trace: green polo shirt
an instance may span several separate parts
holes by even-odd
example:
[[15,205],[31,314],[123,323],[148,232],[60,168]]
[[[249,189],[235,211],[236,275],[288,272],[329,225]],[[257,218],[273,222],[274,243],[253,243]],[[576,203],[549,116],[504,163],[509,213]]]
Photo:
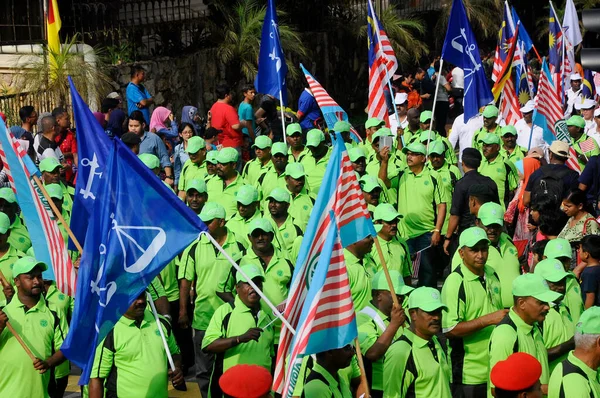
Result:
[[176,257],[165,266],[160,273],[160,277],[161,277],[166,296],[169,302],[174,302],[179,300],[179,291],[177,270],[177,266],[178,258]]
[[432,231],[435,227],[437,215],[437,205],[444,203],[450,203],[451,197],[448,189],[444,187],[439,176],[436,172],[424,167],[421,173],[417,175],[408,169],[403,172],[401,176],[398,191],[398,211],[405,216],[401,220],[402,227],[405,232],[408,239],[417,237]]
[[[226,283],[231,267],[229,262],[214,246],[206,236],[202,235],[199,240],[192,243],[183,253],[179,261],[178,279],[185,279],[191,282],[196,282],[195,288],[196,294],[192,327],[197,330],[206,330],[213,314],[224,302],[215,294],[219,292],[234,292],[233,283]],[[236,239],[234,234],[228,231],[225,241],[222,246],[226,253],[230,255],[234,261],[239,262],[246,250]]]
[[[8,282],[16,289],[14,284],[14,280],[12,270],[14,263],[20,258],[24,257],[26,254],[9,245],[9,249],[0,259],[0,270],[3,274]],[[0,303],[4,302],[6,299],[2,290],[0,290]]]
[[571,271],[572,277],[567,278],[566,291],[562,303],[567,307],[575,325],[578,322],[580,317],[584,310],[583,302],[580,285],[572,273]]
[[[592,156],[598,155],[600,154],[600,150],[596,141],[596,140],[590,137],[585,133],[577,140],[571,139],[571,144],[574,150],[579,154],[584,154],[588,159]],[[584,153],[580,146],[582,142],[583,142],[589,139],[593,145],[593,149]],[[586,164],[578,159],[577,159],[581,169],[583,170]]]
[[305,232],[313,208],[314,206],[315,200],[309,195],[307,190],[304,187],[301,192],[294,196],[290,191],[291,200],[288,212],[292,217],[297,225]]
[[284,222],[281,226],[277,226],[276,222],[273,219],[269,213],[265,213],[264,218],[270,222],[275,231],[274,241],[278,242],[277,246],[285,253],[286,253],[288,258],[291,258],[291,253],[295,242],[298,237],[302,238],[303,232],[301,228],[297,225],[295,223],[293,219],[289,214]]
[[494,160],[489,161],[484,157],[478,170],[480,174],[491,178],[497,185],[501,205],[505,208],[509,191],[515,190],[518,186],[519,178],[518,172],[512,162],[504,160],[505,159],[499,154]]
[[377,271],[377,267],[369,254],[368,253],[361,261],[348,250],[344,248],[344,257],[348,274],[352,299],[354,303],[356,313],[366,306],[367,306],[371,298],[371,284],[373,276]]
[[[230,303],[224,304],[217,309],[211,319],[202,343],[202,350],[219,338],[228,338],[242,335],[252,328],[265,328],[258,340],[239,344],[229,349],[216,358],[223,361],[223,372],[238,364],[248,364],[261,366],[270,371],[272,358],[274,354],[274,329],[272,324],[266,327],[274,319],[271,311],[260,310],[256,316],[236,295],[233,309]],[[229,313],[227,321],[225,326],[224,321]]]
[[[358,338],[363,357],[366,353],[375,343],[389,325],[390,321],[389,317],[384,314],[370,302],[357,314]],[[372,373],[371,388],[374,390],[383,391],[383,371],[384,357],[371,364]],[[399,328],[394,337],[394,340],[402,335],[404,328]],[[368,360],[366,357],[362,359]]]
[[32,245],[27,228],[23,224],[19,216],[17,215],[14,222],[10,228],[11,232],[7,242],[21,252],[26,253]]
[[225,186],[225,181],[218,177],[211,178],[207,183],[208,201],[219,202],[225,209],[226,215],[226,219],[228,219],[236,213],[237,209],[237,198],[236,200],[237,193],[242,186],[246,184],[246,181],[238,174],[235,180],[227,186]]
[[490,133],[495,134],[499,137],[501,138],[501,130],[502,130],[501,126],[497,125],[495,129],[492,131],[488,131],[486,127],[483,127],[478,130],[474,135],[472,141],[472,147],[477,149],[482,152],[482,144],[478,141],[481,140],[486,134]]
[[302,164],[305,170],[305,171],[315,166],[315,161],[308,147],[304,147],[303,151],[299,154],[297,158],[295,158],[290,147],[288,150],[288,160],[291,164],[297,162]]
[[[97,348],[90,377],[105,379],[105,390],[106,396],[135,397],[168,397],[168,366],[167,357],[158,326],[152,313],[146,309],[143,319],[139,324],[134,320],[124,316],[119,319],[114,328],[100,344]],[[171,354],[179,354],[180,351],[170,330],[161,324]]]
[[501,156],[506,160],[510,161],[514,164],[518,161],[524,159],[527,155],[527,149],[522,147],[518,146],[515,147],[512,153],[509,154],[507,150],[502,146],[501,147],[500,152],[500,156]]
[[[398,159],[394,153],[392,153],[388,162],[387,174],[387,178],[390,180],[392,189],[398,189],[398,178],[400,171],[405,169],[406,165],[399,159]],[[381,165],[381,161],[377,158],[377,154],[374,152],[367,158],[366,173],[374,177],[378,178],[379,172]]]
[[151,281],[146,290],[150,293],[152,300],[155,301],[161,297],[166,297],[166,292],[164,288],[163,284],[158,275]]
[[[74,299],[64,294],[57,289],[55,281],[47,288],[45,296],[46,302],[49,309],[59,314],[59,317],[64,317],[69,324],[74,308]],[[55,367],[54,372],[55,379],[59,379],[68,376],[70,373],[70,365],[69,361],[66,361]]]
[[[518,316],[512,307],[508,314],[494,329],[491,335],[489,345],[489,369],[492,369],[497,362],[505,359],[512,354],[516,352],[522,352],[527,353],[533,356],[541,363],[542,369],[542,373],[540,379],[540,384],[548,384],[549,377],[548,358],[548,354],[543,339],[542,334],[537,324],[533,325],[529,325]],[[491,397],[491,388],[494,387],[490,380],[488,383],[488,396]]]
[[70,214],[72,210],[73,202],[74,188],[66,185],[61,182],[60,181],[60,185],[62,189],[63,195],[63,210]]
[[254,219],[262,217],[258,208],[257,208],[255,212],[249,219],[245,219],[236,211],[232,218],[227,221],[226,226],[228,230],[233,232],[238,240],[246,247],[250,247],[250,242],[248,236],[248,226]]
[[[445,333],[449,332],[459,323],[473,320],[503,308],[500,282],[492,267],[485,265],[484,270],[483,283],[479,276],[470,271],[465,265],[461,263],[447,278],[442,288],[442,302],[446,304],[449,309],[443,313],[442,324]],[[488,343],[493,330],[493,326],[489,326],[462,338],[448,338],[449,354],[452,366],[452,382],[473,385],[487,383],[489,362]]]
[[317,161],[314,158],[311,153],[310,157],[313,158],[314,166],[307,168],[305,166],[305,173],[306,175],[305,180],[309,190],[318,193],[321,186],[328,163],[331,156],[332,150],[329,146],[326,153],[322,158]]
[[[439,177],[440,175],[441,182],[445,187],[447,191],[451,198],[454,191],[454,187],[457,181],[461,178],[461,174],[458,168],[454,164],[450,164],[447,160],[442,167],[436,170],[432,167],[429,162],[426,166],[438,173]],[[450,209],[451,199],[448,203],[445,220],[441,233],[444,237],[446,234],[450,217]]]
[[[547,349],[555,347],[573,338],[575,331],[575,324],[567,308],[562,302],[551,307],[543,323],[542,332],[544,344]],[[548,363],[550,373],[561,362],[566,359],[566,354]]]
[[[312,379],[306,383],[302,391],[302,396],[306,397],[323,398],[352,398],[353,396],[349,384],[346,379],[340,375],[338,370],[338,375],[334,376],[330,374],[327,370],[317,363],[316,362],[307,377]],[[319,374],[318,379],[311,375],[312,372]]]
[[259,177],[255,186],[259,194],[259,199],[261,202],[261,211],[267,213],[269,200],[268,199],[269,194],[277,187],[285,189],[286,187],[285,174],[278,175],[275,167],[272,167]]
[[[451,370],[447,357],[438,340],[437,336],[433,336],[430,341],[424,340],[407,328],[401,338],[395,341],[388,350],[385,357],[384,372],[384,397],[395,398],[408,397],[451,398],[450,383]],[[413,390],[414,396],[408,393]]]
[[271,158],[264,166],[258,158],[256,158],[246,163],[242,172],[242,177],[251,185],[255,185],[259,177],[266,172],[272,168],[273,168],[273,164]]
[[[16,293],[11,302],[3,310],[9,318],[11,324],[17,333],[24,341],[30,349],[35,357],[46,360],[56,351],[59,350],[68,331],[66,319],[57,313],[53,313],[48,307],[43,297],[38,302],[35,306],[27,311]],[[33,368],[31,360],[9,329],[5,328],[0,334],[0,376],[0,397],[49,397],[47,389],[51,374],[49,371],[41,374]]]
[[[397,236],[388,241],[377,235],[382,251],[384,260],[389,270],[395,270],[401,273],[403,277],[408,277],[412,275],[412,264],[409,249],[405,240]],[[378,271],[383,269],[376,246],[374,244],[370,254],[376,265]]]
[[[556,366],[550,377],[548,389],[549,391],[548,398],[561,398],[565,397],[588,398],[600,398],[600,385],[598,381],[597,371],[591,368],[573,354],[572,350],[568,355],[566,360]],[[565,367],[572,368],[584,374],[583,375],[573,371],[565,375]]]
[[189,158],[184,164],[182,169],[180,175],[177,187],[179,191],[187,191],[187,186],[190,181],[195,179],[202,180],[206,180],[208,173],[206,164],[205,160],[201,165],[194,164]]

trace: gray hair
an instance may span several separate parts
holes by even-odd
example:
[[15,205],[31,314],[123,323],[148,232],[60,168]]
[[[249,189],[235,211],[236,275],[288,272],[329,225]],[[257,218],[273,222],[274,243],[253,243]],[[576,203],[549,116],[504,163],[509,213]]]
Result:
[[51,131],[56,125],[56,118],[51,115],[47,115],[49,116],[44,116],[41,120],[42,133],[44,132]]
[[600,334],[583,334],[580,332],[575,332],[574,339],[576,348],[579,348],[583,350],[587,350],[591,349],[595,346],[597,341],[600,337]]

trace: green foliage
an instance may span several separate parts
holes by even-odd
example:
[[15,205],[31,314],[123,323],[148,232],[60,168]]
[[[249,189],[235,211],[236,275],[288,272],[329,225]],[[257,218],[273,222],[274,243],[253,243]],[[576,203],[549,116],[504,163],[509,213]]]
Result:
[[[472,28],[479,40],[488,39],[497,35],[503,18],[503,0],[462,0]],[[447,28],[452,4],[452,0],[442,0],[441,7],[440,17],[434,28],[435,40],[438,45],[443,42]]]

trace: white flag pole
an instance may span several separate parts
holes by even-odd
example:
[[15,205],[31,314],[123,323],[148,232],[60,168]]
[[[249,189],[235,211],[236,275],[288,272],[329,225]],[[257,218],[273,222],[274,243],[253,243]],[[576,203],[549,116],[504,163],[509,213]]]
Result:
[[[436,85],[433,104],[432,109],[432,116],[430,121],[429,130],[432,131],[432,128],[433,122],[435,118],[435,111],[437,98],[440,85],[439,82],[440,77],[442,72],[443,64],[443,60],[444,59],[440,58],[440,64],[437,78],[436,79]],[[426,148],[428,149],[430,142],[431,135],[428,136],[427,144]],[[424,72],[427,73],[427,71]]]
[[284,139],[286,135],[285,121],[284,112],[284,107],[282,93],[282,89],[281,87],[279,91],[280,109],[281,114],[282,132]]
[[173,372],[175,372],[175,365],[166,340],[158,314],[155,305],[149,292],[146,292],[147,300],[150,305],[162,340],[170,367]]

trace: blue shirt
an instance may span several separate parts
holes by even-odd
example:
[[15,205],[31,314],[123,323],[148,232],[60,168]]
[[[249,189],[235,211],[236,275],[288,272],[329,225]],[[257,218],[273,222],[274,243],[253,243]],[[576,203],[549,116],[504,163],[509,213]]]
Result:
[[[238,110],[238,116],[240,120],[251,120],[252,122],[252,127],[254,131],[256,127],[255,122],[254,112],[252,106],[252,105],[244,101],[240,103]],[[249,135],[248,129],[245,126],[242,130],[243,134],[248,135]]]
[[173,168],[174,176],[175,180],[174,181],[176,186],[177,186],[182,169],[185,162],[189,159],[189,155],[185,151],[183,147],[183,143],[179,143],[174,149],[173,154]]
[[143,85],[137,85],[131,82],[127,85],[126,94],[128,109],[128,116],[135,110],[139,110],[143,113],[146,123],[149,124],[150,122],[150,113],[148,107],[138,108],[136,104],[142,100],[151,98],[151,96],[147,90]]
[[595,293],[595,300],[593,304],[594,306],[598,306],[600,303],[600,266],[593,266],[591,267],[586,267],[581,274],[581,290],[583,301],[585,304],[586,297],[586,293]]
[[588,161],[579,178],[579,183],[583,184],[587,186],[586,192],[588,201],[591,203],[597,200],[600,195],[600,179],[598,179],[598,173],[600,173],[600,156],[591,156]]
[[298,102],[298,111],[302,112],[304,116],[300,123],[302,129],[310,129],[314,128],[313,121],[317,120],[321,115],[320,109],[313,95],[305,89],[300,96]]
[[155,133],[149,132],[145,132],[141,139],[139,150],[139,154],[145,153],[149,153],[157,156],[160,160],[162,168],[172,166],[169,156],[168,152],[163,142]]

